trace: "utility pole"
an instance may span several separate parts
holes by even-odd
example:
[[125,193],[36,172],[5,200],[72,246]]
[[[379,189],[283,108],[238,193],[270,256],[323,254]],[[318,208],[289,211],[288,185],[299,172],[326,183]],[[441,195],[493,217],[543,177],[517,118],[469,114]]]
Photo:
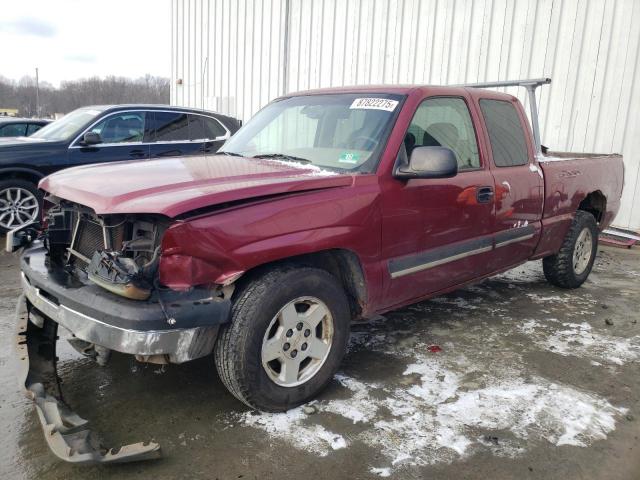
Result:
[[39,117],[40,115],[39,110],[40,112],[39,101],[39,82],[38,71],[38,67],[35,68],[36,88],[36,116]]

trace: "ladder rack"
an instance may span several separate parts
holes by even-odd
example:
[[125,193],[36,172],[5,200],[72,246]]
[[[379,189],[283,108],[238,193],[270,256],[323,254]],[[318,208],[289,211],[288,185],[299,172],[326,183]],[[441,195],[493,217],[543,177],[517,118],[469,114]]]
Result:
[[537,156],[542,154],[539,124],[539,119],[535,94],[535,90],[540,86],[551,83],[551,78],[539,78],[537,79],[513,80],[475,83],[455,85],[456,86],[476,88],[485,88],[508,87],[517,86],[526,88],[528,94],[531,116],[531,121],[533,136]]

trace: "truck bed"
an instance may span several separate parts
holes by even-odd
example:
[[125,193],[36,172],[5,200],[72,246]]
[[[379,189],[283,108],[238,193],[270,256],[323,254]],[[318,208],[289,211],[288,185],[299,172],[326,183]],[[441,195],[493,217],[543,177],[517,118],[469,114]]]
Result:
[[602,211],[604,212],[598,220],[598,229],[603,230],[611,224],[619,209],[624,179],[624,169],[622,156],[617,154],[604,154],[561,152],[550,151],[538,158],[538,163],[543,172],[545,197],[543,215],[543,238],[538,251],[541,256],[545,252],[550,252],[559,248],[558,240],[563,238],[577,210],[585,200],[603,202]]
[[601,230],[609,225],[617,213],[623,186],[624,170],[622,156],[618,154],[603,154],[560,152],[549,152],[538,159],[544,174],[545,188],[545,202],[543,218],[575,212],[582,200],[594,190],[594,186],[598,186],[598,191],[606,198],[606,211],[599,223]]

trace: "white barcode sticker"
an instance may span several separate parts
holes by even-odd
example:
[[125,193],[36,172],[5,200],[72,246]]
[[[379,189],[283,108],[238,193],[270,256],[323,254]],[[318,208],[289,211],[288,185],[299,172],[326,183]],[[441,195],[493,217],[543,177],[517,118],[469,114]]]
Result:
[[349,109],[371,109],[389,111],[393,111],[398,104],[399,101],[382,98],[356,98],[351,105]]

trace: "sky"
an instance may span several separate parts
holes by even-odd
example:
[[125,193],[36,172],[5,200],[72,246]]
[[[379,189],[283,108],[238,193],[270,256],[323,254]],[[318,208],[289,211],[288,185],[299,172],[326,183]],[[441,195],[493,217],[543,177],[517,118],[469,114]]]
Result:
[[18,81],[22,76],[35,76],[35,68],[39,67],[39,78],[57,87],[61,81],[94,76],[114,75],[135,78],[149,74],[170,77],[170,47],[171,43],[170,0],[0,0],[0,75]]

